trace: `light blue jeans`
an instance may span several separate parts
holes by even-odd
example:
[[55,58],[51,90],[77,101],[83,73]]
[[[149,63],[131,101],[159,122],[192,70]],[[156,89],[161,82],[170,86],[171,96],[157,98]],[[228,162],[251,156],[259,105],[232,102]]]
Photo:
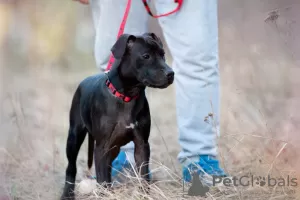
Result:
[[[199,161],[199,155],[206,155],[217,156],[216,138],[219,128],[219,85],[218,32],[217,5],[217,0],[184,0],[181,10],[174,14],[164,17],[158,19],[167,43],[173,58],[173,68],[175,72],[176,101],[177,109],[177,117],[179,136],[179,142],[181,146],[181,150],[178,156],[178,160],[185,165],[190,163]],[[118,31],[126,6],[127,0],[91,0],[91,5],[96,32],[95,43],[95,56],[97,67],[105,70],[110,54],[110,49],[115,42]],[[142,34],[148,31],[148,22],[149,16],[145,9],[141,0],[133,0],[124,33],[137,34]],[[176,6],[173,0],[154,0],[157,14],[163,14],[173,10]],[[134,144],[132,142],[121,148],[133,157]],[[214,123],[205,123],[204,118],[210,113],[214,114]]]

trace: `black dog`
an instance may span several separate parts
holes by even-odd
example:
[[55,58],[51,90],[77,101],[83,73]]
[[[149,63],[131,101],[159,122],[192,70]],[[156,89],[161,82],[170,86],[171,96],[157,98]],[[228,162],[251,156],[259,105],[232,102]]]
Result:
[[145,95],[145,87],[161,88],[165,88],[172,84],[174,79],[174,72],[165,62],[163,46],[161,41],[154,33],[146,33],[140,36],[135,36],[127,34],[123,34],[114,45],[111,50],[115,60],[111,70],[107,73],[95,75],[87,78],[81,82],[74,95],[70,111],[70,124],[66,150],[68,161],[68,166],[66,170],[66,180],[62,199],[74,199],[74,187],[76,172],[76,161],[78,153],[87,133],[89,134],[88,146],[88,167],[91,168],[93,160],[93,154],[95,149],[95,163],[97,182],[101,184],[104,182],[109,184],[111,181],[111,164],[118,154],[121,146],[133,141],[135,145],[135,150],[134,155],[137,169],[143,178],[149,181],[148,165],[150,156],[150,148],[148,140],[150,132],[151,121],[148,102]]

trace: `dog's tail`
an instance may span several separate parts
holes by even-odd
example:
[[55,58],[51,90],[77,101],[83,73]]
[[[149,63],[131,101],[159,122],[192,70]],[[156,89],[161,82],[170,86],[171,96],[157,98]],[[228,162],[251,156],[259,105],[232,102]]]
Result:
[[94,139],[92,135],[90,134],[88,134],[88,169],[91,169],[93,162],[94,144]]

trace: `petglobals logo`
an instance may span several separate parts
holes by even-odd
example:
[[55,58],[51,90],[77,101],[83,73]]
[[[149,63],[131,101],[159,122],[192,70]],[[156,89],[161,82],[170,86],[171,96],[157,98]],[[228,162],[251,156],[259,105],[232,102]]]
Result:
[[260,176],[256,177],[252,175],[251,176],[247,175],[239,177],[222,177],[214,176],[213,179],[213,186],[215,186],[219,184],[223,184],[225,186],[246,186],[244,187],[253,186],[264,186],[268,187],[281,186],[291,186],[295,187],[298,186],[297,178],[295,178],[288,176],[285,178],[279,177],[281,178],[274,178],[269,175],[266,177],[262,177]]

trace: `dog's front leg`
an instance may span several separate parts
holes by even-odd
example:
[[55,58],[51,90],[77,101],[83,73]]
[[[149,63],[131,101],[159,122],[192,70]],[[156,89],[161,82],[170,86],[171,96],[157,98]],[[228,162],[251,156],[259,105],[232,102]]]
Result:
[[103,145],[97,145],[95,151],[95,165],[97,182],[102,185],[105,181],[105,187],[109,186],[111,182],[111,163],[110,152],[106,152]]
[[77,127],[70,127],[67,141],[67,145],[66,152],[68,160],[68,166],[66,170],[65,186],[64,187],[63,193],[61,197],[62,200],[65,199],[71,200],[75,199],[75,193],[74,195],[75,186],[75,182],[77,170],[76,163],[78,154],[81,146],[85,138],[86,134],[86,130],[85,128],[81,128],[78,124]]
[[149,168],[150,150],[150,145],[148,141],[150,133],[150,116],[147,116],[147,117],[140,120],[139,125],[133,130],[134,132],[134,137],[133,141],[135,146],[135,150],[134,155],[137,169],[143,179],[144,178],[148,183],[150,180]]
[[150,146],[148,141],[145,141],[138,138],[135,138],[134,142],[135,146],[135,151],[134,153],[136,165],[139,173],[140,173],[141,177],[145,179],[148,183],[150,181],[149,168],[150,150]]
[[134,128],[133,133],[134,136],[133,141],[135,146],[135,150],[134,154],[136,165],[141,176],[143,178],[149,183],[150,181],[149,161],[150,157],[150,146],[148,141],[150,134],[151,123],[151,119],[148,104],[146,99],[146,102],[144,106],[144,108],[140,114],[137,118],[138,125]]

